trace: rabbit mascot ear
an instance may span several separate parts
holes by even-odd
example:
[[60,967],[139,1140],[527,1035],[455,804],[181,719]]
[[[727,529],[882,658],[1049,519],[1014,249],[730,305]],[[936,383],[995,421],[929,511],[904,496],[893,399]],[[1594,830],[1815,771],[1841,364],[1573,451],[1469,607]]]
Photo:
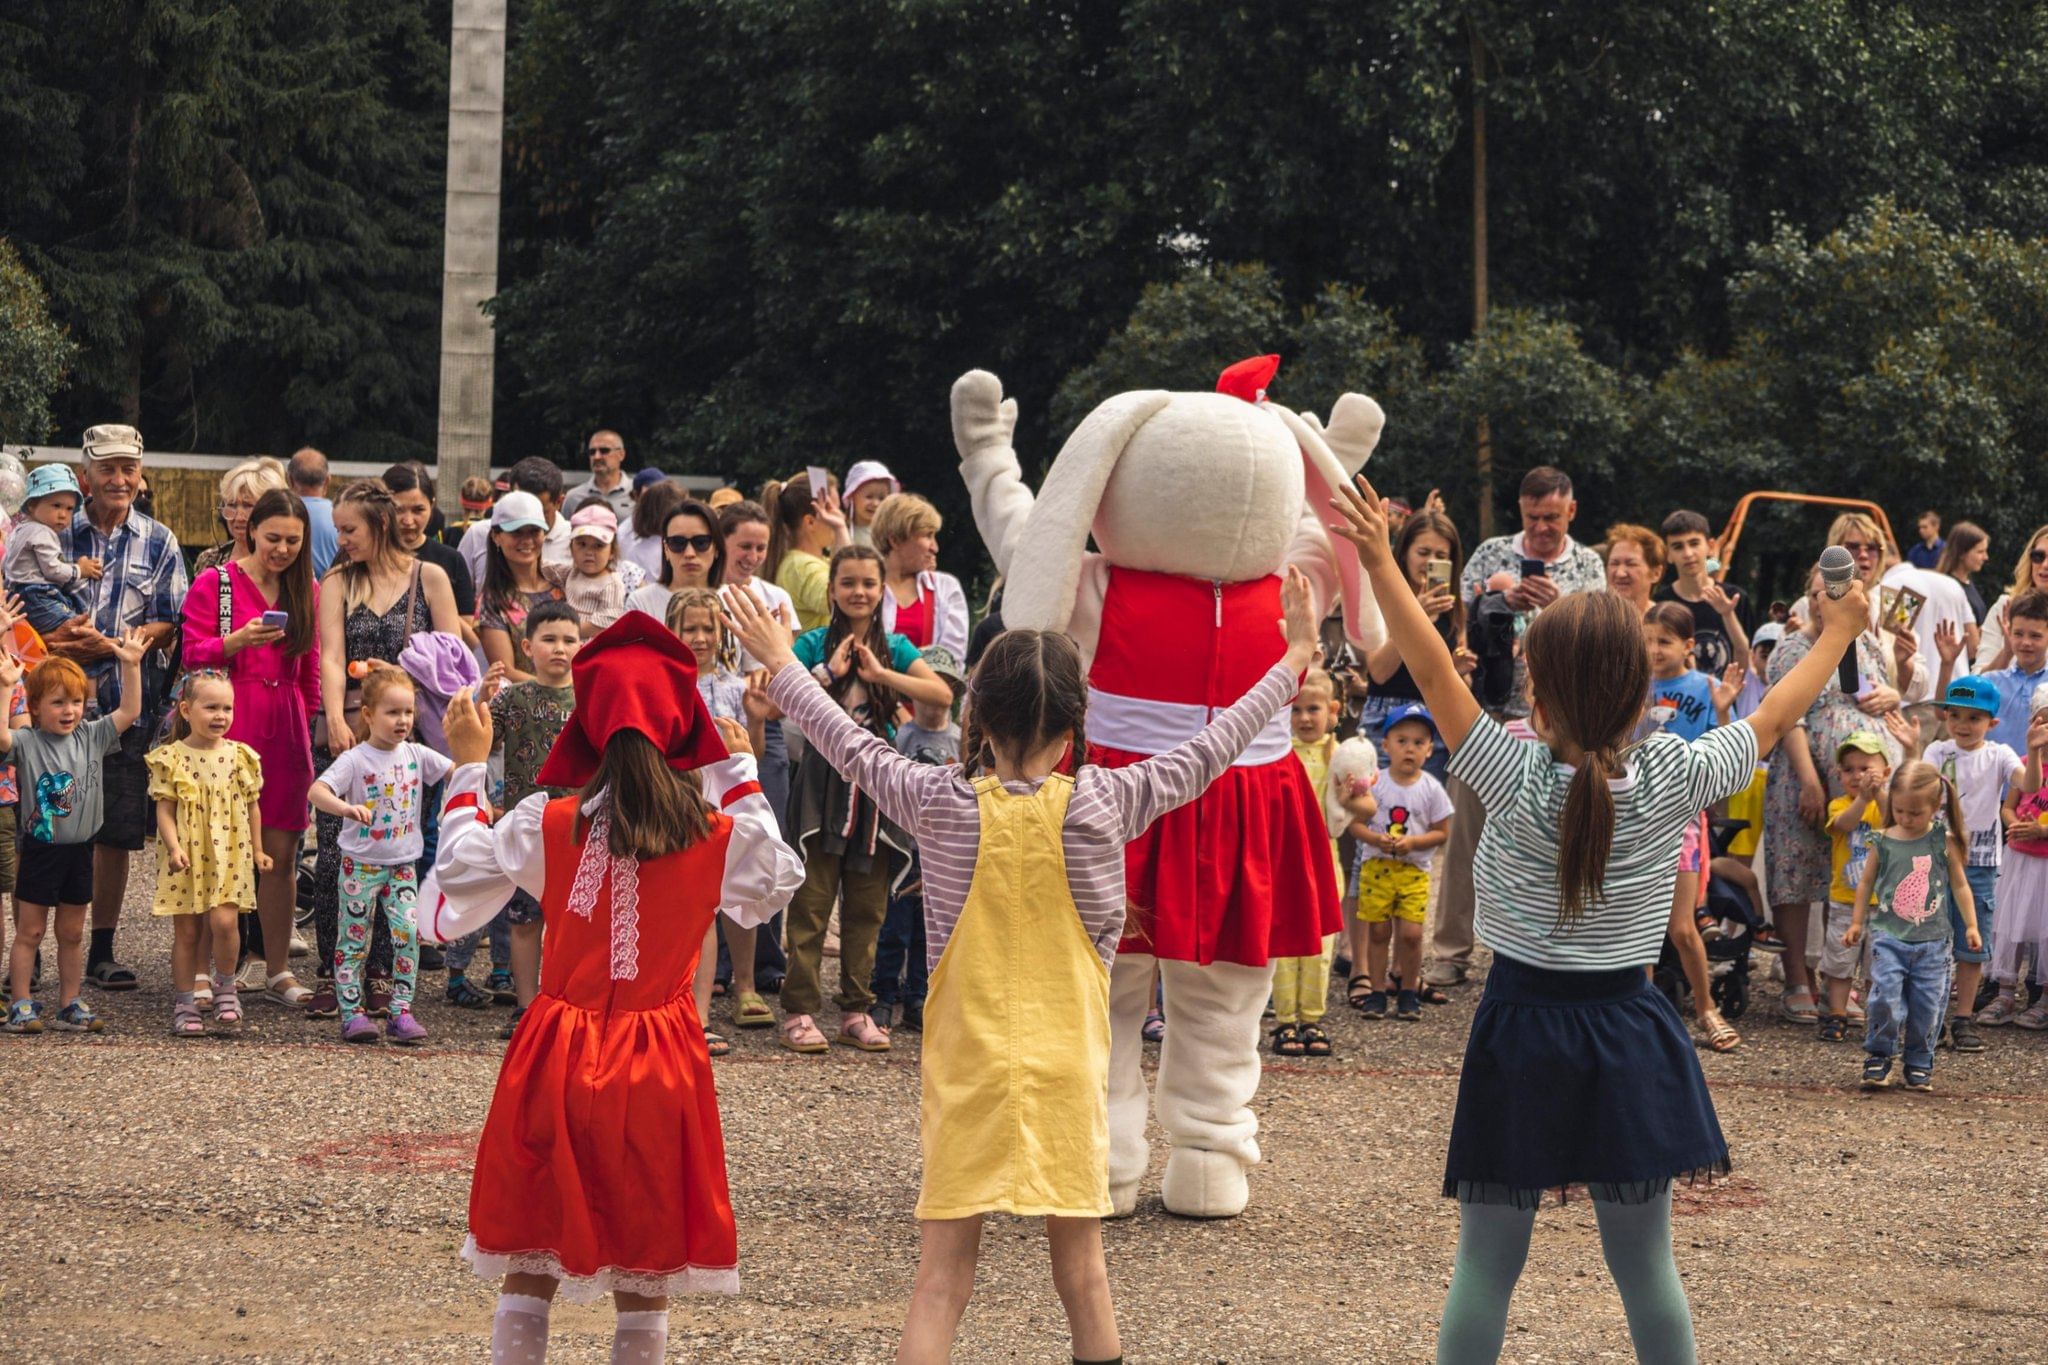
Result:
[[1003,617],[1006,626],[1065,631],[1073,611],[1087,542],[1106,487],[1125,448],[1143,424],[1168,405],[1171,395],[1167,391],[1151,390],[1122,393],[1097,406],[1069,436],[1044,479],[1020,536],[1005,582]]
[[1337,489],[1358,473],[1376,445],[1384,425],[1384,413],[1372,399],[1352,392],[1341,396],[1332,410],[1332,422],[1326,430],[1312,413],[1299,414],[1266,398],[1265,390],[1279,366],[1279,356],[1269,355],[1237,362],[1220,375],[1217,390],[1259,405],[1280,418],[1298,443],[1303,460],[1306,507],[1323,530],[1342,593],[1346,637],[1371,649],[1384,641],[1384,626],[1354,545],[1331,531],[1343,521],[1331,504]]

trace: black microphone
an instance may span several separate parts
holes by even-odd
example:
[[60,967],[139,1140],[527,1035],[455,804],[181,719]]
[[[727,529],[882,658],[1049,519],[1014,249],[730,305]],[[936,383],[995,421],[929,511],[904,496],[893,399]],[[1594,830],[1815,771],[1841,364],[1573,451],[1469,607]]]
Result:
[[[1856,566],[1853,554],[1839,545],[1827,547],[1820,556],[1818,564],[1825,594],[1830,600],[1844,597],[1855,575]],[[1853,697],[1860,693],[1860,676],[1856,655],[1856,646],[1853,641],[1838,665],[1838,686],[1844,694]]]

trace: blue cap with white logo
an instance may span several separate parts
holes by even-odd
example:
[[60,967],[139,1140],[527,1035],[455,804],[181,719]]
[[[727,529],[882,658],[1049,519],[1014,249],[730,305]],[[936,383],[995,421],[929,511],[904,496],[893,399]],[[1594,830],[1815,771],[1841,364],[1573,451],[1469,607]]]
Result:
[[1387,716],[1381,730],[1382,737],[1388,734],[1396,725],[1409,721],[1418,721],[1428,726],[1434,737],[1441,738],[1440,733],[1429,710],[1420,702],[1412,702],[1400,706]]
[[2003,700],[1996,684],[1986,676],[1972,674],[1952,681],[1944,696],[1943,705],[1960,709],[1973,709],[1997,717]]

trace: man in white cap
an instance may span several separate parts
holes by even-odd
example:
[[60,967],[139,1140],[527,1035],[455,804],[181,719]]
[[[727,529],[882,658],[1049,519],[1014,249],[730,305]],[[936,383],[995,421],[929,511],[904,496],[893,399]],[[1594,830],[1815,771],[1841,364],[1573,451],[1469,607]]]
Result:
[[138,982],[134,971],[113,959],[114,937],[127,885],[131,852],[141,849],[153,822],[144,757],[165,708],[170,646],[178,630],[188,583],[179,544],[169,529],[134,507],[143,479],[143,441],[134,426],[103,423],[84,432],[82,484],[88,499],[73,521],[64,551],[68,558],[92,557],[102,565],[102,577],[85,583],[88,613],[46,635],[49,650],[80,663],[96,691],[89,707],[94,715],[109,715],[120,706],[118,671],[111,641],[130,629],[141,630],[149,646],[143,662],[141,717],[122,734],[119,748],[103,759],[104,819],[95,841],[92,929],[86,972],[88,981],[106,990],[133,990]]
[[564,516],[571,516],[591,503],[602,503],[610,507],[617,521],[622,523],[630,519],[632,508],[632,487],[621,473],[625,452],[623,440],[617,433],[609,430],[598,430],[588,438],[585,451],[592,473],[591,479],[571,490],[564,501],[561,510]]

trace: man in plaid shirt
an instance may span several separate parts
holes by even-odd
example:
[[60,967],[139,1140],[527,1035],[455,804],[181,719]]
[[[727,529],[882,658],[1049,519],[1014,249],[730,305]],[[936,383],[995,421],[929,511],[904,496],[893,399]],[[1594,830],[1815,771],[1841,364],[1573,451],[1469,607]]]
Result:
[[91,427],[83,438],[83,486],[89,498],[71,526],[64,550],[66,557],[91,556],[102,564],[102,577],[87,584],[89,612],[51,633],[46,642],[52,652],[80,663],[95,689],[93,714],[108,715],[119,706],[118,666],[111,643],[128,629],[141,629],[150,646],[144,661],[141,718],[122,735],[119,748],[103,760],[104,821],[95,839],[92,927],[86,979],[106,990],[134,990],[136,973],[113,958],[113,942],[128,879],[130,855],[141,848],[153,822],[144,755],[157,730],[188,583],[180,548],[171,531],[133,506],[142,481],[142,437],[134,427],[116,424]]

